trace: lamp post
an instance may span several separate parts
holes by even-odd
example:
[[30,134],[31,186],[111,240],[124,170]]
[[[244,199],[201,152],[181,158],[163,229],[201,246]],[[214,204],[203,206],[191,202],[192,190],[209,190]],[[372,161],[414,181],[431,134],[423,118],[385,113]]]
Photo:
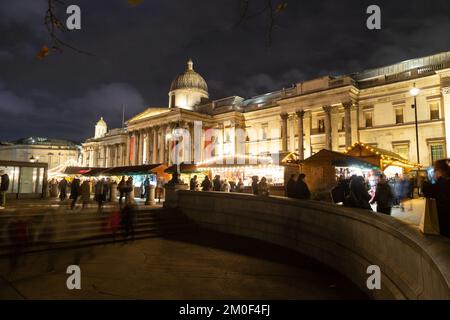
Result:
[[417,159],[417,163],[420,165],[419,143],[419,138],[418,123],[417,104],[417,97],[420,93],[420,89],[415,87],[415,82],[414,85],[412,89],[411,88],[410,93],[414,98],[414,103],[412,106],[415,112],[415,121],[416,139],[416,143]]

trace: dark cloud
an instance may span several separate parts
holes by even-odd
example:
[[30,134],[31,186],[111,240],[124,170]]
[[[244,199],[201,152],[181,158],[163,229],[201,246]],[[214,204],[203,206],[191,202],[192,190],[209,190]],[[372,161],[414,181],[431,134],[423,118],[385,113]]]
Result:
[[[65,50],[62,54],[54,53],[42,61],[35,60],[36,51],[49,40],[43,22],[46,0],[23,0],[19,1],[1,1],[0,6],[0,81],[0,113],[9,119],[0,126],[0,139],[14,139],[22,136],[37,135],[83,140],[93,134],[93,126],[100,116],[104,116],[110,126],[121,126],[121,104],[126,104],[128,118],[149,106],[166,106],[168,89],[173,78],[184,69],[187,58],[193,57],[196,69],[208,82],[211,98],[216,99],[232,95],[248,97],[289,86],[293,83],[326,75],[347,74],[412,58],[450,50],[450,18],[450,2],[446,0],[423,1],[389,0],[376,1],[382,9],[382,31],[369,31],[366,27],[366,8],[373,2],[349,0],[290,1],[287,10],[278,17],[271,48],[266,46],[268,19],[264,14],[235,27],[239,17],[239,0],[158,0],[152,1],[144,0],[140,6],[130,7],[126,0],[106,1],[75,0],[70,3],[80,5],[82,12],[82,30],[66,33],[64,39],[79,48],[91,52],[95,56],[88,56]],[[263,0],[253,0],[251,9],[255,11],[263,4]],[[64,7],[57,11],[64,17]]]

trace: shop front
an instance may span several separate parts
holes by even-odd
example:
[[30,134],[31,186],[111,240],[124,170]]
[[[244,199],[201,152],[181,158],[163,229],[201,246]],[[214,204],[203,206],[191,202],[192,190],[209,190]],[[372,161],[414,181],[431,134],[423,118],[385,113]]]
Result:
[[7,196],[9,198],[23,199],[24,198],[44,198],[48,195],[46,194],[47,182],[48,164],[44,163],[19,162],[11,161],[0,161],[0,170],[4,171],[9,177],[10,181]]

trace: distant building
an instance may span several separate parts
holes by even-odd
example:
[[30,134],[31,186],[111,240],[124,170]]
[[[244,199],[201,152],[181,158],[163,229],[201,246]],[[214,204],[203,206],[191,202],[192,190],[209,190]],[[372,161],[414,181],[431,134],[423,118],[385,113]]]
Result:
[[[293,152],[298,154],[300,159],[308,158],[323,149],[342,152],[359,142],[393,152],[412,162],[428,166],[436,160],[450,156],[450,51],[429,56],[410,60],[368,71],[335,77],[328,76],[296,83],[289,87],[247,99],[237,96],[209,101],[208,87],[204,78],[194,71],[193,62],[189,60],[185,71],[172,82],[169,92],[169,106],[160,108],[149,108],[128,121],[125,129],[115,129],[103,135],[106,124],[98,122],[94,137],[83,144],[83,162],[87,166],[137,165],[151,163],[171,164],[170,154],[173,143],[170,138],[176,128],[186,128],[194,137],[194,123],[202,122],[203,129],[198,138],[202,149],[207,145],[213,145],[212,155],[217,157],[234,155],[257,156],[276,153]],[[414,98],[410,90],[415,87],[421,90],[417,97],[420,159],[417,159],[415,125]],[[245,148],[238,150],[237,129],[245,130]],[[181,160],[192,161],[197,153],[192,150],[181,155]],[[213,136],[207,136],[208,129],[214,129]],[[205,151],[201,150],[201,160],[205,160]]]
[[71,141],[38,137],[31,137],[9,142],[0,142],[0,160],[23,162],[29,162],[48,163],[48,168],[51,169],[59,166],[72,165],[77,165],[80,159],[81,153],[81,146]]

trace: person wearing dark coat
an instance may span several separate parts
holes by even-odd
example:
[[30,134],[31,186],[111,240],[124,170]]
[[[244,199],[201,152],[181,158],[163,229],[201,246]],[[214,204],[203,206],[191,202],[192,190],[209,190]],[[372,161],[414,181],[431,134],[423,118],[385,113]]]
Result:
[[252,190],[254,195],[258,195],[259,194],[258,189],[259,181],[259,177],[257,176],[253,176],[252,179]]
[[440,231],[443,236],[450,238],[450,167],[446,160],[440,160],[435,163],[434,167],[435,173],[436,183],[432,183],[427,181],[423,183],[423,188],[422,190],[425,197],[435,199],[437,208]]
[[220,180],[220,176],[218,175],[217,174],[213,180],[213,191],[220,192],[221,190],[221,188],[222,184]]
[[63,201],[67,199],[67,187],[68,183],[66,179],[62,179],[59,183],[58,188],[59,186],[60,194],[60,200]]
[[98,212],[102,214],[103,204],[106,201],[108,192],[108,185],[105,180],[104,178],[100,180],[99,180],[95,186],[95,196],[96,200],[98,203]]
[[81,183],[79,179],[77,178],[75,178],[72,183],[71,188],[70,200],[71,198],[72,200],[71,205],[71,209],[73,210],[75,206],[79,196],[80,196]]
[[377,185],[374,198],[372,199],[371,203],[377,203],[377,212],[389,215],[391,215],[391,211],[393,204],[394,198],[394,194],[391,188],[384,175],[380,175],[378,184]]
[[296,184],[298,179],[297,175],[293,174],[292,174],[286,186],[286,197],[291,198],[295,198],[295,196]]
[[211,191],[212,187],[213,187],[211,182],[208,176],[205,176],[205,178],[201,184],[202,190],[202,191],[206,192]]
[[310,190],[309,190],[308,186],[304,180],[305,180],[306,176],[305,174],[300,174],[295,186],[295,198],[305,200],[310,200],[311,196]]
[[198,187],[197,175],[195,175],[192,179],[191,177],[190,184],[190,190],[192,191],[196,191]]
[[8,192],[9,188],[10,180],[8,174],[6,174],[3,170],[1,171],[0,172],[0,181],[1,179],[0,186],[0,206],[3,210],[6,206],[6,193]]
[[371,199],[366,187],[364,178],[360,176],[352,176],[349,187],[350,188],[350,192],[347,198],[346,197],[345,205],[350,207],[363,209],[372,210],[372,209],[369,203]]

